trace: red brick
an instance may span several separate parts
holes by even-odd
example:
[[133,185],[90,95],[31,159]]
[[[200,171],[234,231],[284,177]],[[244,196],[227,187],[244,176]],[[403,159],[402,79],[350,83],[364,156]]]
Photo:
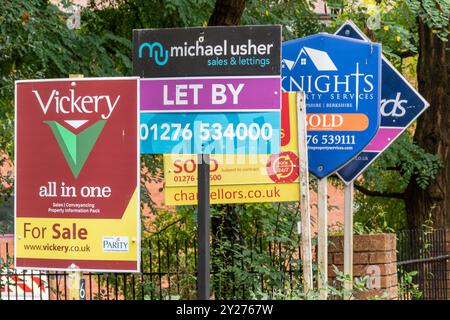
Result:
[[342,253],[334,253],[333,258],[333,264],[338,265],[343,265],[344,261],[344,254]]
[[380,269],[380,274],[385,275],[389,275],[396,274],[397,272],[397,266],[395,262],[390,262],[392,263],[378,264],[368,264],[367,263],[366,268],[373,265],[379,267]]
[[328,251],[333,253],[336,252],[343,252],[343,236],[333,236],[328,238]]
[[354,236],[353,246],[354,248],[354,252],[356,252],[369,251],[370,245],[371,247],[370,235],[356,235],[358,236]]
[[396,256],[394,251],[387,251],[385,252],[374,252],[369,254],[369,263],[372,264],[382,264],[389,263],[395,261],[396,261]]
[[386,289],[384,288],[389,288],[397,285],[397,275],[389,275],[385,276],[381,276],[380,279],[381,284],[381,288]]
[[366,264],[362,264],[364,265],[354,265],[353,268],[353,273],[355,277],[359,277],[364,276],[367,274],[367,267],[370,265]]
[[369,254],[366,252],[356,252],[358,253],[354,253],[353,258],[353,264],[365,264],[369,262]]

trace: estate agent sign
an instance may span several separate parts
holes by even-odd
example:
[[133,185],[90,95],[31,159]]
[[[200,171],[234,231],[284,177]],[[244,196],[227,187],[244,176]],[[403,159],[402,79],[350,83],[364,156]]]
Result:
[[283,43],[282,88],[286,91],[304,91],[306,95],[307,117],[309,170],[319,178],[323,178],[331,174],[353,158],[371,141],[379,127],[380,115],[379,105],[381,92],[380,88],[381,78],[381,45],[374,43],[369,43],[340,36],[325,34],[318,34],[303,38],[289,41]]
[[31,80],[16,82],[16,187],[15,268],[65,270],[73,264],[81,270],[124,271],[138,271],[140,254],[139,195],[139,168],[138,128],[139,120],[138,97],[138,78],[85,78],[79,79]]

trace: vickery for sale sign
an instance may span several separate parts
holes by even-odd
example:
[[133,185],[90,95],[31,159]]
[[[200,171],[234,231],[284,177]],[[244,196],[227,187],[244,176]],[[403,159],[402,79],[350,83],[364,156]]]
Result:
[[138,93],[138,78],[116,78],[33,80],[16,82],[16,184],[15,267],[30,269],[67,269],[72,263],[82,270],[139,271],[140,232],[139,219],[139,162],[138,128],[139,120]]

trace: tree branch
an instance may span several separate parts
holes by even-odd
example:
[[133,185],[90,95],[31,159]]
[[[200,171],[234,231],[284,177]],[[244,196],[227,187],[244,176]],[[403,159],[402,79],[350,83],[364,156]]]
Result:
[[405,193],[390,192],[384,193],[367,189],[364,187],[360,185],[355,183],[354,185],[355,189],[364,194],[368,196],[383,197],[399,199],[405,200]]
[[405,52],[395,53],[402,59],[406,59],[404,58],[412,57],[418,55],[418,53],[417,52],[409,51],[403,51]]
[[183,217],[179,219],[170,223],[158,231],[151,235],[152,236],[156,236],[160,234],[166,230],[174,225],[175,225],[180,222],[181,222],[186,218],[184,217]]

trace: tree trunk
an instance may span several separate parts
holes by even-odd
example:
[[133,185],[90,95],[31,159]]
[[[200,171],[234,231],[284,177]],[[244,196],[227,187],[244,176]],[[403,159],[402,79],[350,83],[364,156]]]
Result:
[[450,47],[447,43],[440,40],[424,22],[419,19],[419,58],[417,70],[419,91],[430,104],[428,110],[419,117],[414,137],[416,143],[430,153],[439,155],[443,163],[443,167],[438,172],[435,179],[424,190],[419,186],[413,177],[406,191],[406,205],[409,227],[414,228],[421,227],[426,220],[431,219],[435,228],[450,227],[450,161],[449,157],[450,129],[450,101],[449,97],[450,93],[449,71],[450,65]]
[[245,0],[216,0],[215,5],[214,11],[210,17],[208,24],[210,26],[224,26],[239,25],[241,17],[245,7]]

